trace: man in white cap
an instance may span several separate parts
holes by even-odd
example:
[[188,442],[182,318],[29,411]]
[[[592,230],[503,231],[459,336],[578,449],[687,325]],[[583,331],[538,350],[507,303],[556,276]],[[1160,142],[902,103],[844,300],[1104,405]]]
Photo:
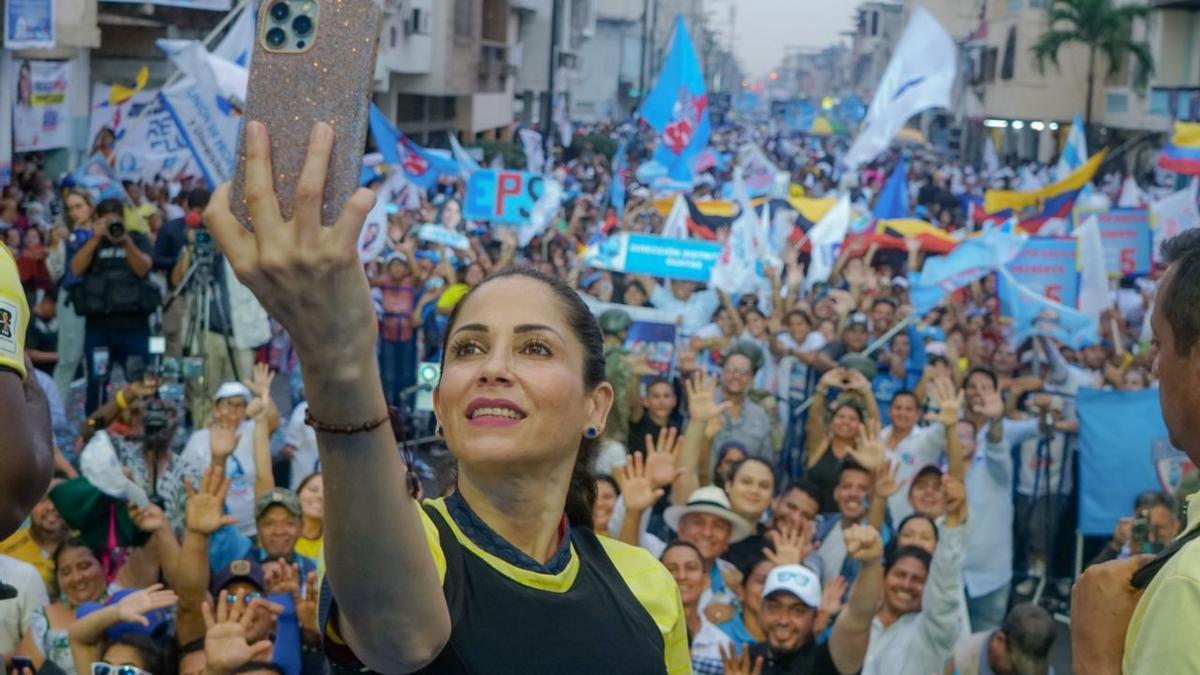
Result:
[[879,605],[882,594],[882,541],[878,532],[868,526],[853,526],[846,531],[848,554],[860,562],[861,572],[851,589],[847,604],[836,620],[828,641],[818,645],[813,632],[813,624],[821,603],[822,587],[817,574],[803,565],[791,564],[777,566],[771,570],[763,587],[760,615],[765,641],[750,646],[748,658],[726,660],[726,675],[750,674],[761,662],[761,675],[780,675],[798,673],[809,675],[847,675],[860,671],[866,654],[872,618]]
[[[223,383],[215,392],[210,427],[194,430],[179,457],[193,485],[199,485],[201,475],[211,462],[211,458],[218,449],[214,443],[213,429],[232,431],[236,438],[236,445],[225,461],[225,473],[232,481],[225,501],[232,515],[237,517],[237,530],[247,536],[253,536],[256,530],[254,517],[255,485],[258,474],[254,454],[254,433],[256,421],[248,418],[248,411],[252,403],[267,408],[262,416],[272,431],[279,425],[279,415],[269,395],[270,373],[260,366],[255,368],[253,380],[248,381],[251,386],[233,381]],[[218,434],[218,442],[223,434]]]

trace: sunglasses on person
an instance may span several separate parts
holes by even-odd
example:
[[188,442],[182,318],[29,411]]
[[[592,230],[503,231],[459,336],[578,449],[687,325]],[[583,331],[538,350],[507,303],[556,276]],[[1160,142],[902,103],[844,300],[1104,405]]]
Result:
[[[244,604],[249,604],[256,600],[264,598],[263,594],[259,592],[249,592],[244,594]],[[237,595],[231,593],[226,595],[226,601],[228,605],[235,605],[237,602]],[[120,675],[126,675],[124,674],[117,674]]]
[[152,675],[152,674],[135,666],[129,665],[116,665],[105,662],[96,661],[91,664],[91,675]]

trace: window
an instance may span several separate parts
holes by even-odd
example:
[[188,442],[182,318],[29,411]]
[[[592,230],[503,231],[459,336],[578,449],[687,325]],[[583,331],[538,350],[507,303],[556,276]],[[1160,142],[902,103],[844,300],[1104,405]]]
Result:
[[507,0],[483,0],[482,13],[482,38],[489,41],[503,43],[507,42],[509,9]]
[[389,35],[390,47],[394,49],[397,45],[398,39],[398,32],[396,26],[389,26]]
[[879,12],[875,11],[871,13],[871,26],[870,35],[874,36],[878,34]]
[[1170,97],[1168,91],[1161,89],[1155,89],[1150,92],[1148,112],[1152,115],[1168,115],[1170,110]]
[[1010,80],[1014,77],[1014,73],[1016,52],[1016,26],[1010,27],[1006,41],[1004,54],[999,76],[1004,80]]
[[1121,92],[1105,92],[1105,104],[1107,112],[1115,114],[1124,114],[1129,112],[1129,98],[1128,94]]
[[981,80],[984,82],[994,82],[996,75],[998,56],[998,48],[994,47],[990,47],[983,50],[983,62],[981,68]]
[[454,32],[456,37],[460,37],[471,38],[475,37],[475,22],[476,15],[475,8],[476,0],[455,0],[454,5]]

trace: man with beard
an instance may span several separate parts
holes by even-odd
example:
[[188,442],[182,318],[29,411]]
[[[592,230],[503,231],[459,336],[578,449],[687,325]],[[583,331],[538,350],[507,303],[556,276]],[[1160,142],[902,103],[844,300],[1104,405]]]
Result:
[[[0,544],[0,553],[33,566],[38,572],[49,591],[54,585],[54,564],[52,558],[53,553],[58,546],[70,536],[69,529],[49,497],[48,494],[35,504],[31,512],[28,527],[20,529]],[[51,489],[62,481],[56,480],[51,483]]]
[[859,562],[862,573],[851,588],[847,604],[836,620],[827,642],[818,644],[812,628],[821,602],[822,586],[815,573],[800,564],[779,565],[771,570],[763,587],[760,615],[765,640],[753,645],[739,657],[726,653],[724,659],[725,675],[846,675],[858,672],[863,664],[868,645],[871,618],[878,607],[881,588],[883,544],[878,532],[867,526],[854,526],[845,532],[847,555]]
[[861,312],[855,312],[848,317],[840,339],[827,343],[815,356],[812,364],[821,374],[838,366],[842,358],[848,354],[862,352],[867,346],[870,335],[868,315]]

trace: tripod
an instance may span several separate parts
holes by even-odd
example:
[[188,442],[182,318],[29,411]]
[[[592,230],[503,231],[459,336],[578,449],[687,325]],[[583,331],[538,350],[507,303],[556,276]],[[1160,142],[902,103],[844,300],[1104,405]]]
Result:
[[[198,230],[196,238],[194,258],[179,285],[170,295],[164,305],[164,312],[186,291],[191,289],[186,298],[187,305],[184,320],[187,327],[182,345],[185,355],[199,358],[202,365],[196,384],[203,397],[208,391],[207,373],[209,362],[208,337],[211,324],[210,308],[214,309],[221,324],[227,329],[231,325],[226,315],[214,269],[215,261],[210,236],[205,230]],[[226,354],[236,380],[240,380],[235,353],[228,331],[224,330],[221,335]],[[209,413],[208,406],[200,405],[193,412],[193,423],[198,429],[206,423]]]

